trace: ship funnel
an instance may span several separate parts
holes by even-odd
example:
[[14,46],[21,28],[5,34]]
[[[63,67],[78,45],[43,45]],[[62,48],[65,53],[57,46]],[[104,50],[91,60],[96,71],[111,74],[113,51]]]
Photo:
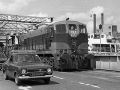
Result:
[[[104,22],[104,15],[105,14],[101,13],[101,23],[102,27],[103,28]],[[102,29],[102,30],[103,33],[103,29]]]
[[96,31],[96,14],[93,14],[93,32],[95,35]]

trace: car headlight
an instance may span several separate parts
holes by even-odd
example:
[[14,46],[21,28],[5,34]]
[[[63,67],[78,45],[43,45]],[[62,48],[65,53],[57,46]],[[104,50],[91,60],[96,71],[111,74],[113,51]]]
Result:
[[22,74],[24,74],[28,71],[26,69],[22,69]]
[[52,71],[51,68],[48,68],[47,71],[49,73],[53,72]]

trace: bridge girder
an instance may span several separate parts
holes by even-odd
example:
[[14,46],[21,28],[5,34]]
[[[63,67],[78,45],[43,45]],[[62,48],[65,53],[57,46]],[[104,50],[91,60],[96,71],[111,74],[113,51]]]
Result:
[[29,30],[37,29],[37,27],[46,23],[51,23],[51,19],[52,21],[53,17],[40,17],[26,16],[15,15],[7,14],[0,14],[0,33],[7,34],[5,33],[9,33],[10,35],[11,31],[13,33],[23,33],[31,31]]

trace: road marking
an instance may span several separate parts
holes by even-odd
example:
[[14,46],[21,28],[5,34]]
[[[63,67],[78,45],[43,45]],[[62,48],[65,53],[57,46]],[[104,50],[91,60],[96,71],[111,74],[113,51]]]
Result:
[[94,85],[90,85],[93,87],[99,88],[101,87]]
[[28,90],[33,87],[30,86],[19,86],[18,89],[27,90]]
[[78,82],[81,84],[85,84],[86,83]]
[[[82,85],[89,86],[97,88],[101,88],[99,86],[87,83],[79,82],[78,83]],[[57,76],[53,76],[54,78],[63,79],[65,79]],[[70,81],[73,82],[75,81]],[[103,78],[102,77],[102,79],[103,79]]]
[[54,78],[63,79],[65,79],[57,76],[53,76]]
[[92,86],[89,84],[84,84],[87,86]]
[[81,82],[77,82],[82,85],[89,86],[97,88],[101,88],[99,86],[86,83]]

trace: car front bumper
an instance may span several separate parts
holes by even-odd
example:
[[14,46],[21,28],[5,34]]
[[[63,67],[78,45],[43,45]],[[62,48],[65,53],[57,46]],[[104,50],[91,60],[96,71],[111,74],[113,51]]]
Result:
[[33,77],[29,76],[25,76],[24,75],[17,77],[20,79],[40,79],[45,78],[49,78],[53,77],[53,75],[49,75],[39,76],[31,76]]

